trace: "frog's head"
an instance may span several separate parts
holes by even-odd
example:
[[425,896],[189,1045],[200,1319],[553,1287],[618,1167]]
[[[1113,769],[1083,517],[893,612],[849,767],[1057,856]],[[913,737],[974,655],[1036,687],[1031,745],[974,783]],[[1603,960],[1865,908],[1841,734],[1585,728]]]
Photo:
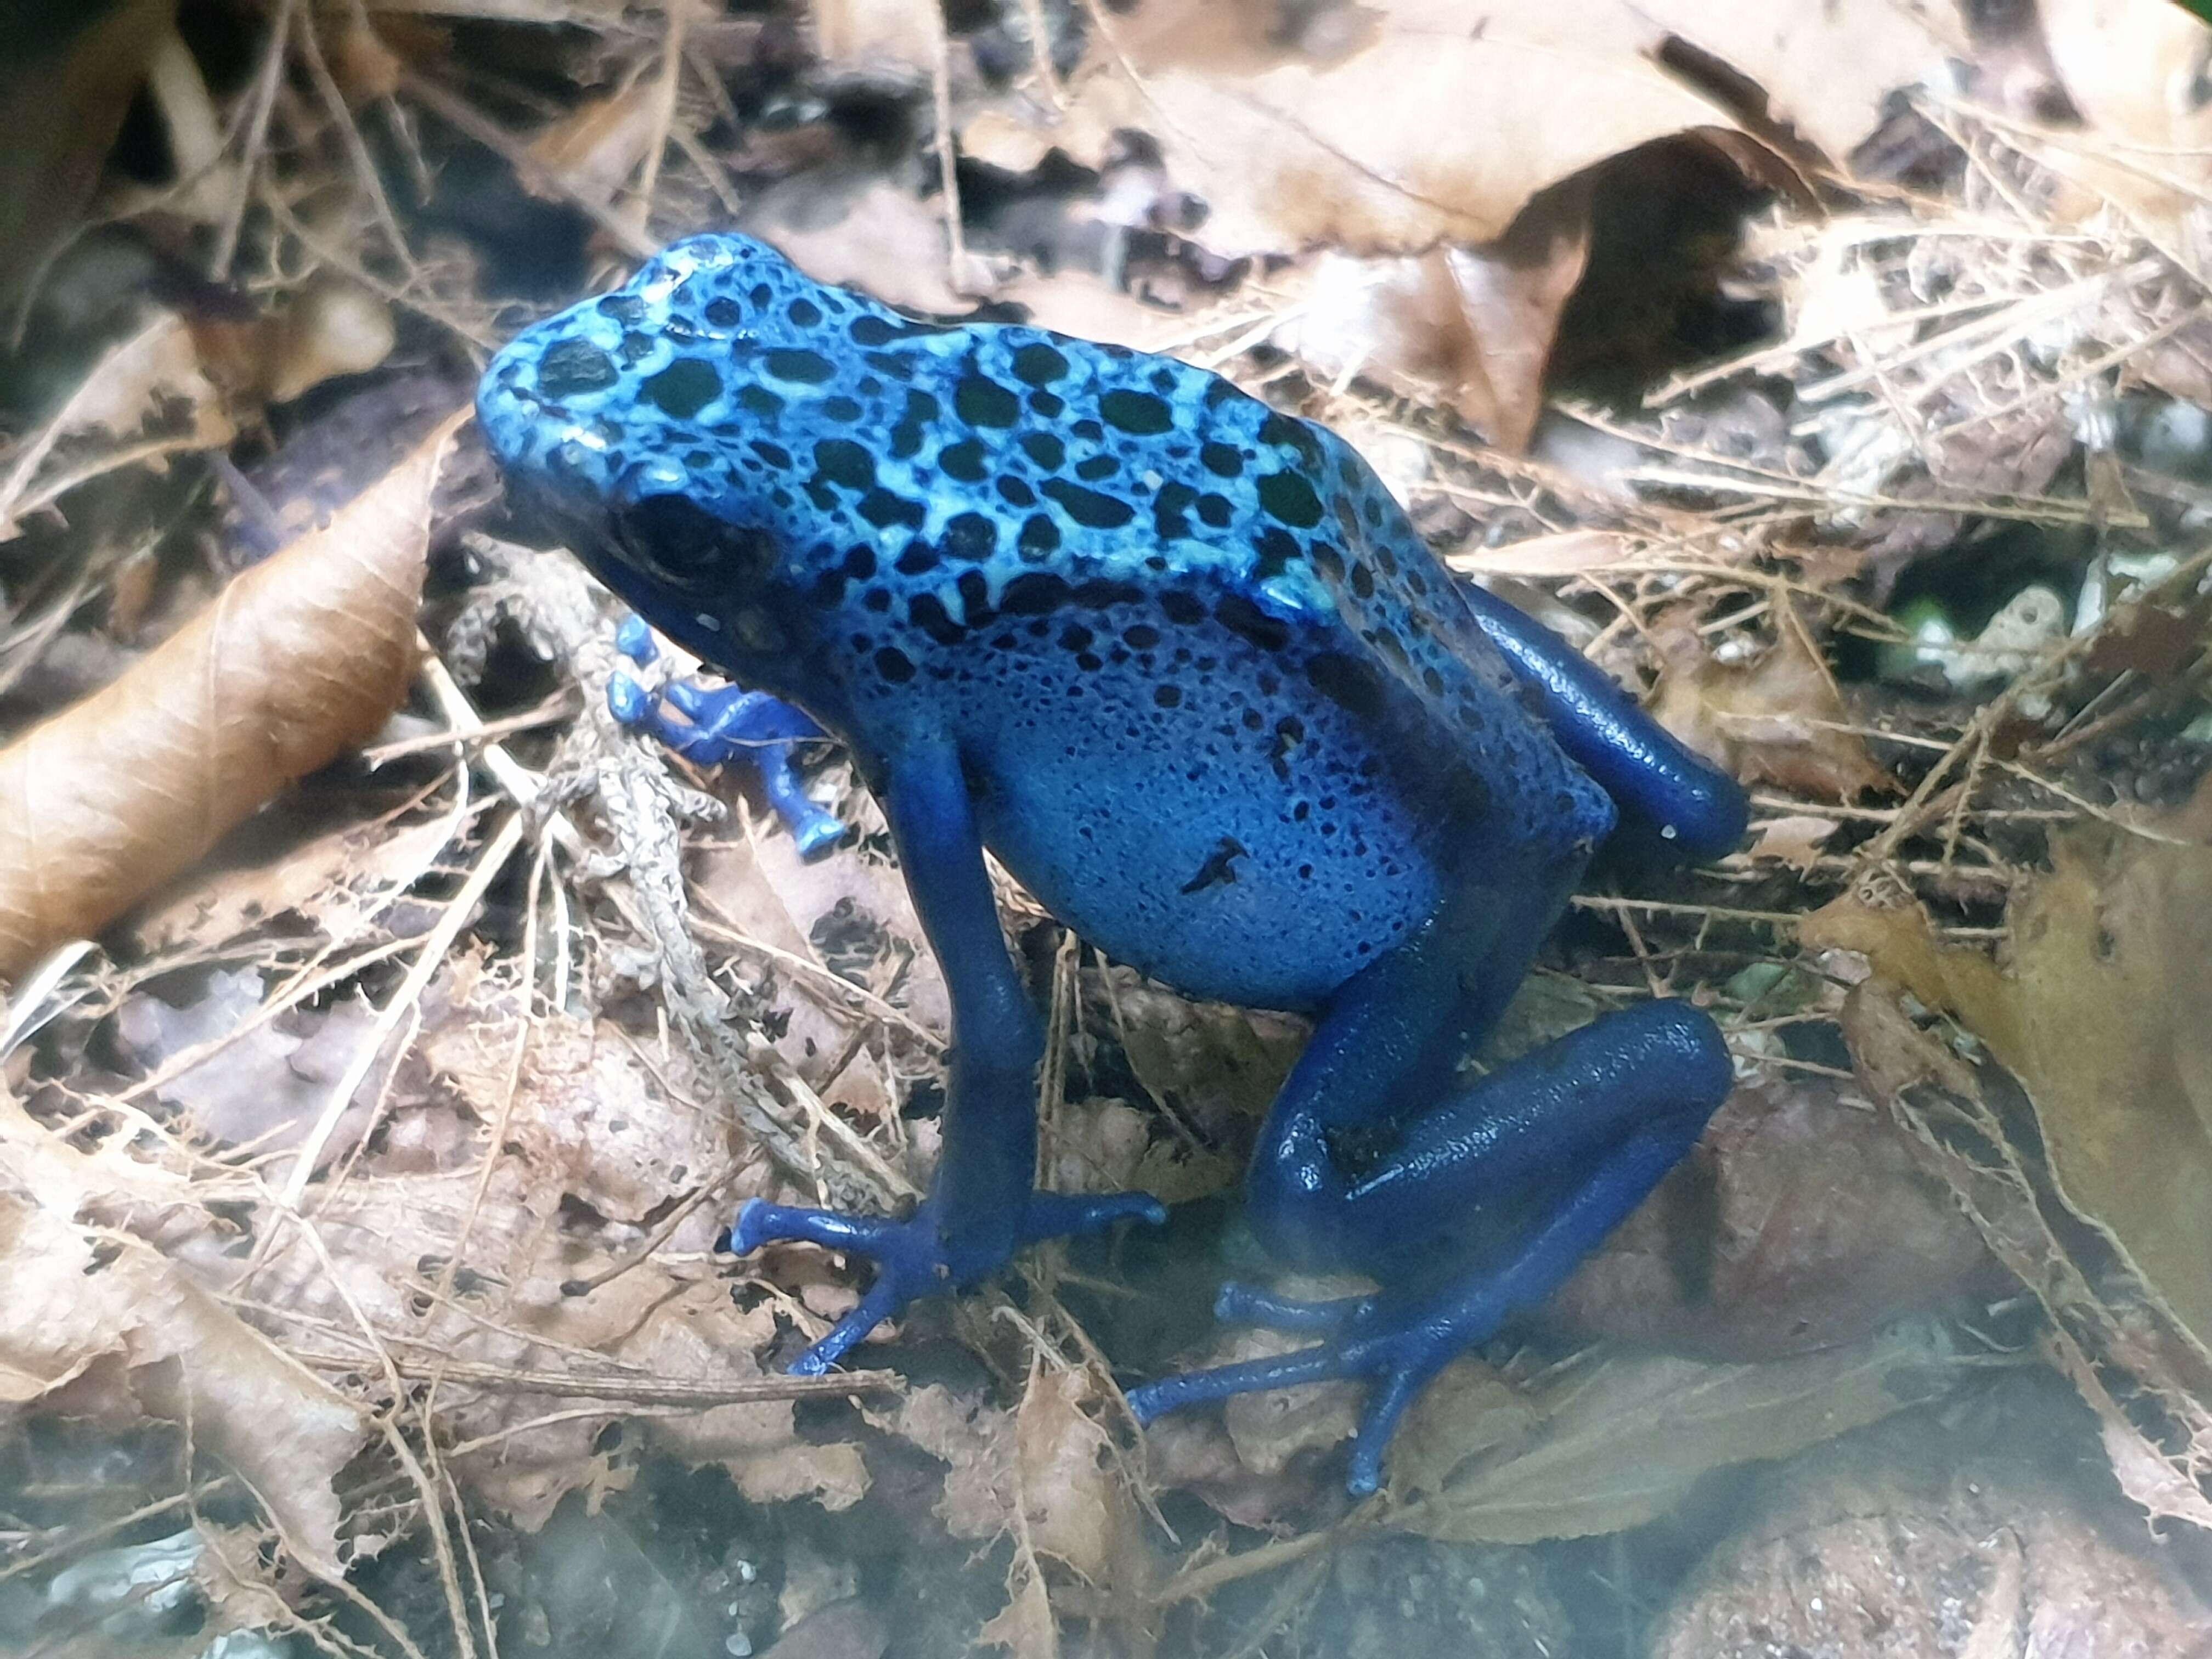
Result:
[[477,388],[477,420],[520,518],[565,542],[607,585],[690,651],[757,684],[776,684],[775,665],[806,643],[791,630],[804,611],[792,599],[798,580],[781,511],[761,485],[744,440],[762,426],[744,403],[752,382],[741,366],[777,343],[775,315],[758,297],[805,281],[774,251],[740,235],[700,236],[671,246],[617,291],[579,304],[523,331],[495,356]]

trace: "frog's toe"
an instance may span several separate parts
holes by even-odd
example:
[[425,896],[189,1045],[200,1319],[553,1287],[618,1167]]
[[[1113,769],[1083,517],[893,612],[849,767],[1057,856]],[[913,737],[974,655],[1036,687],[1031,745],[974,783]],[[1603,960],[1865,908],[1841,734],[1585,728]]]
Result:
[[771,1243],[805,1242],[861,1256],[875,1265],[876,1278],[859,1303],[791,1366],[796,1375],[821,1375],[836,1364],[878,1325],[898,1314],[913,1301],[954,1288],[934,1222],[925,1211],[905,1221],[857,1216],[750,1200],[741,1207],[730,1231],[732,1250],[743,1255]]
[[1053,1237],[1096,1233],[1127,1218],[1157,1226],[1166,1222],[1166,1207],[1147,1193],[1133,1192],[1109,1194],[1031,1194],[1026,1207],[1019,1233],[1023,1243],[1030,1243]]
[[645,733],[701,766],[745,763],[754,769],[770,806],[790,830],[803,858],[816,857],[845,837],[848,826],[808,798],[791,765],[792,750],[797,743],[819,740],[826,735],[805,713],[765,693],[684,680],[672,681],[656,695],[625,672],[611,673],[607,686],[608,706],[618,723]]
[[1215,1317],[1223,1323],[1246,1324],[1279,1331],[1328,1336],[1340,1334],[1373,1316],[1378,1299],[1371,1295],[1318,1300],[1285,1297],[1251,1285],[1232,1282],[1223,1285],[1215,1304]]
[[741,1207],[731,1228],[731,1248],[741,1255],[771,1243],[805,1242],[858,1255],[874,1264],[877,1276],[859,1304],[793,1365],[799,1374],[819,1375],[836,1364],[875,1327],[918,1299],[964,1287],[1002,1267],[1013,1247],[1060,1236],[1099,1231],[1124,1218],[1163,1223],[1167,1212],[1158,1200],[1143,1193],[1091,1195],[1031,1193],[1021,1207],[1017,1226],[992,1243],[972,1242],[960,1252],[957,1269],[933,1206],[927,1205],[905,1221],[750,1200]]
[[1233,1304],[1242,1316],[1265,1312],[1250,1322],[1295,1329],[1335,1329],[1338,1337],[1315,1347],[1167,1377],[1130,1391],[1127,1401],[1140,1424],[1172,1411],[1239,1394],[1334,1380],[1367,1380],[1372,1384],[1352,1443],[1346,1485],[1353,1496],[1367,1496],[1379,1486],[1384,1452],[1403,1413],[1427,1382],[1468,1346],[1469,1335],[1449,1321],[1413,1316],[1387,1329],[1378,1329],[1378,1303],[1372,1297],[1301,1303],[1243,1291]]

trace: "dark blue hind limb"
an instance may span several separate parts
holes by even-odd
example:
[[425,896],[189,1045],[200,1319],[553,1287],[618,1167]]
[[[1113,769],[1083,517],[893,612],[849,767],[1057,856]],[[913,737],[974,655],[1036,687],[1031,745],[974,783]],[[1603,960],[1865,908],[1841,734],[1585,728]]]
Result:
[[1470,582],[1460,586],[1479,625],[1505,657],[1516,678],[1533,692],[1557,742],[1614,800],[1621,817],[1611,845],[1639,862],[1691,862],[1714,859],[1736,849],[1748,823],[1748,799],[1735,781],[1700,758],[1645,714],[1613,678],[1525,613]]
[[1161,1223],[1166,1212],[1150,1194],[1062,1195],[1035,1191],[1036,1068],[1042,1052],[1042,1027],[1007,951],[958,757],[950,748],[916,744],[890,766],[882,794],[900,859],[924,927],[947,981],[953,1018],[953,1044],[942,1125],[942,1154],[933,1189],[912,1217],[902,1222],[750,1201],[740,1211],[732,1229],[732,1248],[744,1254],[770,1242],[800,1240],[860,1255],[876,1264],[877,1277],[858,1306],[794,1364],[794,1371],[824,1372],[878,1324],[917,1298],[966,1287],[1002,1267],[1017,1248],[1050,1237],[1099,1231],[1124,1218]]
[[[1352,1448],[1346,1485],[1357,1495],[1376,1489],[1385,1449],[1401,1416],[1425,1384],[1453,1358],[1491,1337],[1510,1316],[1542,1304],[1690,1148],[1730,1085],[1728,1051],[1709,1018],[1680,1001],[1650,1002],[1601,1018],[1498,1071],[1431,1110],[1403,1138],[1396,1155],[1335,1196],[1328,1227],[1387,1285],[1377,1296],[1304,1304],[1234,1286],[1224,1290],[1218,1316],[1324,1337],[1317,1347],[1161,1380],[1130,1393],[1139,1419],[1241,1392],[1340,1378],[1371,1383]],[[1482,1211],[1511,1206],[1528,1188],[1565,1194],[1499,1253],[1465,1265],[1455,1276],[1401,1290],[1406,1268],[1482,1232]]]

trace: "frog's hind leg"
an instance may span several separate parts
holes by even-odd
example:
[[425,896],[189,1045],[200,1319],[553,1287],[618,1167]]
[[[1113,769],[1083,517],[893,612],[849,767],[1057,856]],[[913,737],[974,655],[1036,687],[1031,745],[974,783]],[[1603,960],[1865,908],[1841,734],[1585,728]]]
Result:
[[1516,982],[1527,917],[1550,900],[1492,892],[1463,915],[1448,915],[1344,988],[1279,1099],[1255,1160],[1250,1214],[1265,1243],[1291,1258],[1359,1267],[1383,1282],[1378,1295],[1314,1304],[1231,1286],[1223,1293],[1219,1316],[1320,1335],[1319,1346],[1289,1354],[1161,1380],[1130,1394],[1139,1419],[1240,1392],[1334,1378],[1364,1377],[1374,1385],[1353,1447],[1349,1483],[1356,1492],[1373,1490],[1394,1425],[1422,1386],[1457,1353],[1492,1335],[1509,1316],[1541,1304],[1686,1152],[1730,1085],[1727,1049],[1709,1017],[1678,1000],[1649,1003],[1607,1015],[1407,1115],[1403,1103],[1425,1077],[1449,1076],[1455,1058],[1445,1040],[1480,1036],[1495,1018],[1498,985]]
[[877,1278],[858,1306],[793,1367],[806,1374],[825,1371],[878,1323],[915,1299],[967,1286],[1001,1267],[1015,1249],[1048,1237],[1098,1231],[1127,1218],[1163,1223],[1165,1209],[1149,1194],[1062,1195],[1035,1190],[1036,1068],[1042,1052],[1042,1025],[1006,950],[959,758],[951,747],[919,743],[884,763],[884,803],[917,910],[946,977],[953,1015],[953,1045],[942,1126],[942,1151],[935,1185],[912,1218],[900,1222],[750,1201],[732,1227],[733,1247],[742,1254],[772,1242],[802,1240],[861,1255],[876,1264]]
[[1612,797],[1621,813],[1612,846],[1641,862],[1673,863],[1719,857],[1738,847],[1747,823],[1748,800],[1735,781],[1701,759],[1644,712],[1613,678],[1553,633],[1515,607],[1470,582],[1459,586],[1476,623],[1504,657],[1515,677],[1532,694],[1559,745]]

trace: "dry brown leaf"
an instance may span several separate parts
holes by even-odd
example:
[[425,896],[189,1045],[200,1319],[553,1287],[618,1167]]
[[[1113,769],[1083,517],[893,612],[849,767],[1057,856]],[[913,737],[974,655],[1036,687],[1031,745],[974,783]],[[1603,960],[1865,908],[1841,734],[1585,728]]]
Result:
[[391,472],[318,529],[234,581],[214,604],[106,689],[31,731],[0,754],[0,973],[15,975],[56,943],[94,933],[191,863],[283,787],[373,735],[404,696],[415,668],[416,609],[428,543],[432,484],[457,421],[446,423]]
[[2209,1350],[2212,1344],[2212,1029],[2202,1017],[2201,993],[2212,971],[2212,848],[2157,844],[2112,831],[2068,837],[2057,844],[2051,873],[2017,887],[2008,912],[2012,947],[2007,971],[1978,951],[1939,945],[1917,906],[1876,909],[1848,895],[1805,918],[1800,938],[1808,945],[1862,950],[1881,972],[1929,1006],[1954,1013],[2019,1079],[2033,1100],[2058,1184],[2071,1205],[2111,1231],[2142,1275]]
[[1753,827],[1754,841],[1748,851],[1752,860],[1773,859],[1804,872],[1814,867],[1827,840],[1841,827],[1835,820],[1814,815],[1793,814],[1759,822]]
[[816,185],[798,194],[769,192],[749,210],[744,228],[772,243],[808,276],[828,285],[855,288],[885,303],[911,312],[939,316],[965,313],[971,303],[951,286],[944,208],[887,180],[875,179],[834,205]]
[[233,1463],[265,1504],[302,1564],[326,1579],[343,1576],[336,1549],[339,1506],[332,1482],[364,1442],[368,1424],[355,1407],[297,1364],[173,1265],[138,1242],[77,1226],[49,1190],[20,1188],[23,1172],[10,1158],[4,1174],[19,1192],[0,1195],[0,1256],[9,1289],[0,1319],[0,1401],[17,1407],[50,1401],[97,1361],[112,1357],[128,1368],[129,1388],[144,1410],[155,1416],[191,1422],[196,1441]]
[[1009,1604],[976,1632],[977,1645],[1005,1649],[1017,1659],[1058,1659],[1060,1650],[1057,1625],[1043,1581],[1036,1571],[1024,1568],[1018,1571]]
[[913,4],[910,0],[816,0],[808,9],[817,51],[827,63],[842,65],[863,64],[879,68],[902,68],[925,77],[945,47],[944,27],[933,8]]
[[1415,398],[1448,407],[1501,450],[1522,453],[1541,410],[1543,374],[1559,316],[1584,270],[1589,235],[1588,192],[1571,187],[1548,192],[1518,216],[1505,236],[1480,248],[1441,248],[1412,258],[1366,260],[1334,253],[1322,260],[1301,313],[1277,337],[1322,378],[1342,383],[1360,375]]
[[1806,795],[1847,803],[1864,791],[1890,789],[1893,783],[1856,734],[1840,728],[1848,720],[1832,677],[1794,628],[1787,628],[1764,656],[1747,668],[1699,654],[1686,669],[1671,663],[1663,673],[1650,711],[1671,732],[1745,782],[1767,781]]
[[1291,252],[1322,244],[1371,254],[1419,252],[1439,244],[1480,245],[1499,240],[1534,195],[1609,157],[1662,137],[1735,126],[1732,116],[1644,55],[1650,32],[1625,0],[1510,0],[1473,15],[1456,0],[1388,0],[1332,14],[1353,30],[1285,45],[1274,8],[1215,6],[1202,0],[1151,0],[1129,17],[1100,16],[1102,40],[1054,137],[1087,165],[1103,164],[1117,130],[1137,129],[1157,141],[1173,183],[1204,200],[1209,214],[1193,238],[1218,255]]

